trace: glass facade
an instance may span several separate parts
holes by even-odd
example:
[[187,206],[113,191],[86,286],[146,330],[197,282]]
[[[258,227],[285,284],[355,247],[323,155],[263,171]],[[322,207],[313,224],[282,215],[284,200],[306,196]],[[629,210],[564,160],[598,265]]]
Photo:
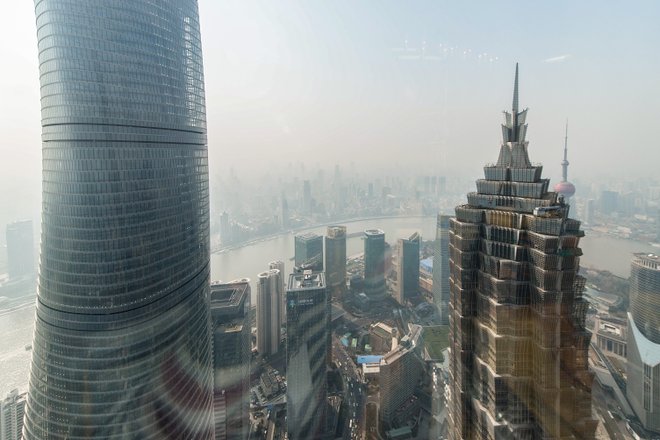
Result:
[[364,251],[364,283],[366,295],[371,299],[382,299],[386,293],[385,270],[385,234],[382,230],[374,229],[365,230]]
[[153,0],[63,1],[39,0],[35,2],[40,67],[43,155],[43,207],[39,288],[24,438],[211,438],[213,381],[210,345],[208,171],[203,72],[197,2],[193,0]]
[[327,308],[327,297],[325,277],[322,272],[312,273],[308,271],[303,274],[290,274],[287,292],[287,431],[289,440],[312,440],[324,437],[327,392],[326,367],[328,336],[330,329],[330,320]]

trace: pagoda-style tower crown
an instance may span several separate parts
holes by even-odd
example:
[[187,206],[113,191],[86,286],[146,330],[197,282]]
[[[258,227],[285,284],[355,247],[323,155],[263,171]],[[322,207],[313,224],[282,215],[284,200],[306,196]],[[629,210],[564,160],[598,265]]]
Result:
[[526,120],[527,108],[519,112],[519,94],[518,90],[519,80],[519,73],[518,64],[516,64],[512,108],[511,112],[504,111],[505,118],[505,122],[502,126],[503,141],[497,166],[504,167],[510,166],[526,168],[531,166],[527,153],[527,144],[525,138],[527,127]]

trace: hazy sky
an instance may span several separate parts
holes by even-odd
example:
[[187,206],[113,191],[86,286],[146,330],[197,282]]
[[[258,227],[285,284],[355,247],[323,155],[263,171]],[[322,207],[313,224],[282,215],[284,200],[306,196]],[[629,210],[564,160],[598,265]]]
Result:
[[[531,161],[544,163],[547,176],[556,181],[560,174],[565,119],[569,120],[570,175],[586,177],[637,171],[643,175],[658,176],[660,127],[660,2],[553,1],[549,2],[498,1],[468,2],[446,1],[350,1],[200,0],[207,97],[208,133],[212,173],[225,172],[229,166],[245,172],[260,172],[265,166],[277,167],[289,161],[307,160],[311,167],[324,161],[361,164],[373,168],[396,163],[419,167],[421,172],[443,174],[461,173],[480,177],[482,164],[497,160],[502,110],[510,108],[514,66],[519,61],[521,105],[530,108],[528,135]],[[0,225],[16,218],[38,218],[40,191],[40,115],[36,33],[31,0],[3,2],[4,21],[0,31],[0,158]]]

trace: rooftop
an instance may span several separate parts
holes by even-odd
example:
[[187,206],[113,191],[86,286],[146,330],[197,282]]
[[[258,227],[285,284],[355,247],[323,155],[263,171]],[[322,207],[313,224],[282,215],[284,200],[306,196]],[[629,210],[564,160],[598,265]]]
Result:
[[313,272],[310,270],[306,270],[302,273],[295,273],[290,275],[289,279],[288,290],[300,290],[322,288],[326,286],[324,272]]

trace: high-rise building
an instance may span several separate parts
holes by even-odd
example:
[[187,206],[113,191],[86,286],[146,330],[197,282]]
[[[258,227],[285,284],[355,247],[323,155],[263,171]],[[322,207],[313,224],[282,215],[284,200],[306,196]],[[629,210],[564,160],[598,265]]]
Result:
[[269,269],[276,269],[279,271],[280,289],[280,303],[279,322],[280,328],[286,325],[286,286],[285,265],[283,261],[277,260],[269,263]]
[[224,210],[220,216],[220,239],[222,244],[225,245],[231,244],[233,241],[232,227],[231,226],[229,214]]
[[282,194],[281,201],[281,227],[285,230],[289,228],[290,221],[290,217],[288,204],[287,200],[284,195],[285,194]]
[[376,229],[365,230],[364,247],[364,285],[365,293],[369,299],[375,300],[384,298],[386,293],[385,272],[385,234],[382,230]]
[[324,264],[323,257],[323,237],[313,233],[307,233],[295,236],[295,266],[300,270],[323,271]]
[[258,275],[257,294],[257,332],[256,336],[258,352],[262,355],[269,356],[278,353],[281,337],[280,319],[281,299],[282,294],[280,277],[283,276],[278,269],[271,269]]
[[433,276],[433,299],[438,311],[441,324],[446,325],[449,323],[449,311],[450,289],[449,280],[450,276],[449,253],[449,222],[450,216],[438,214],[436,225],[436,235],[434,243]]
[[311,184],[309,180],[303,180],[303,200],[302,204],[303,206],[303,212],[307,214],[312,214],[312,205]]
[[327,312],[327,293],[324,272],[306,272],[290,274],[287,293],[287,430],[289,440],[310,440],[322,438],[324,434],[327,392],[326,369],[328,334],[330,330],[330,318]]
[[407,239],[399,239],[397,252],[398,258],[396,299],[401,304],[405,304],[407,299],[416,296],[419,292],[419,287],[420,267],[419,263],[421,236],[416,232]]
[[23,438],[22,435],[26,397],[26,393],[19,394],[18,390],[14,389],[4,399],[0,401],[0,440],[19,440]]
[[645,429],[655,432],[660,434],[660,255],[635,253],[631,266],[630,287],[630,309],[628,315],[627,366],[627,382],[626,393],[631,406]]
[[227,283],[212,283],[210,290],[211,313],[213,333],[214,385],[214,419],[216,440],[246,440],[249,434],[251,335],[250,304],[250,293],[249,278]]
[[591,226],[594,225],[595,221],[595,200],[593,199],[589,199],[585,202],[585,206],[584,221],[585,223]]
[[325,271],[328,288],[331,296],[338,299],[341,298],[346,288],[346,263],[347,253],[346,248],[347,238],[345,226],[328,226],[325,241]]
[[404,336],[396,347],[382,358],[379,364],[380,370],[379,374],[380,398],[379,418],[383,423],[392,424],[396,411],[412,397],[423,371],[423,362],[421,356],[423,348],[422,327],[418,325],[411,325],[410,333]]
[[70,0],[65,2],[36,0],[35,7],[38,40],[42,114],[43,202],[39,286],[24,433],[25,439],[102,438],[213,438],[213,381],[209,295],[209,212],[207,148],[203,70],[197,1]]
[[33,227],[31,219],[8,224],[6,227],[6,238],[8,266],[8,275],[11,280],[27,277],[32,277],[36,276],[34,250]]
[[455,208],[456,217],[450,220],[450,389],[449,418],[451,439],[537,438],[542,439],[593,439],[597,422],[591,416],[591,386],[593,375],[588,368],[588,351],[591,335],[584,325],[588,303],[582,296],[585,280],[578,275],[581,237],[580,222],[568,217],[568,207],[559,201],[556,193],[548,192],[549,180],[541,177],[542,167],[531,163],[528,156],[528,143],[525,139],[527,110],[518,111],[518,70],[516,66],[512,113],[505,112],[505,122],[502,127],[503,139],[497,164],[484,166],[485,178],[477,181],[477,191],[467,194],[468,203]]

